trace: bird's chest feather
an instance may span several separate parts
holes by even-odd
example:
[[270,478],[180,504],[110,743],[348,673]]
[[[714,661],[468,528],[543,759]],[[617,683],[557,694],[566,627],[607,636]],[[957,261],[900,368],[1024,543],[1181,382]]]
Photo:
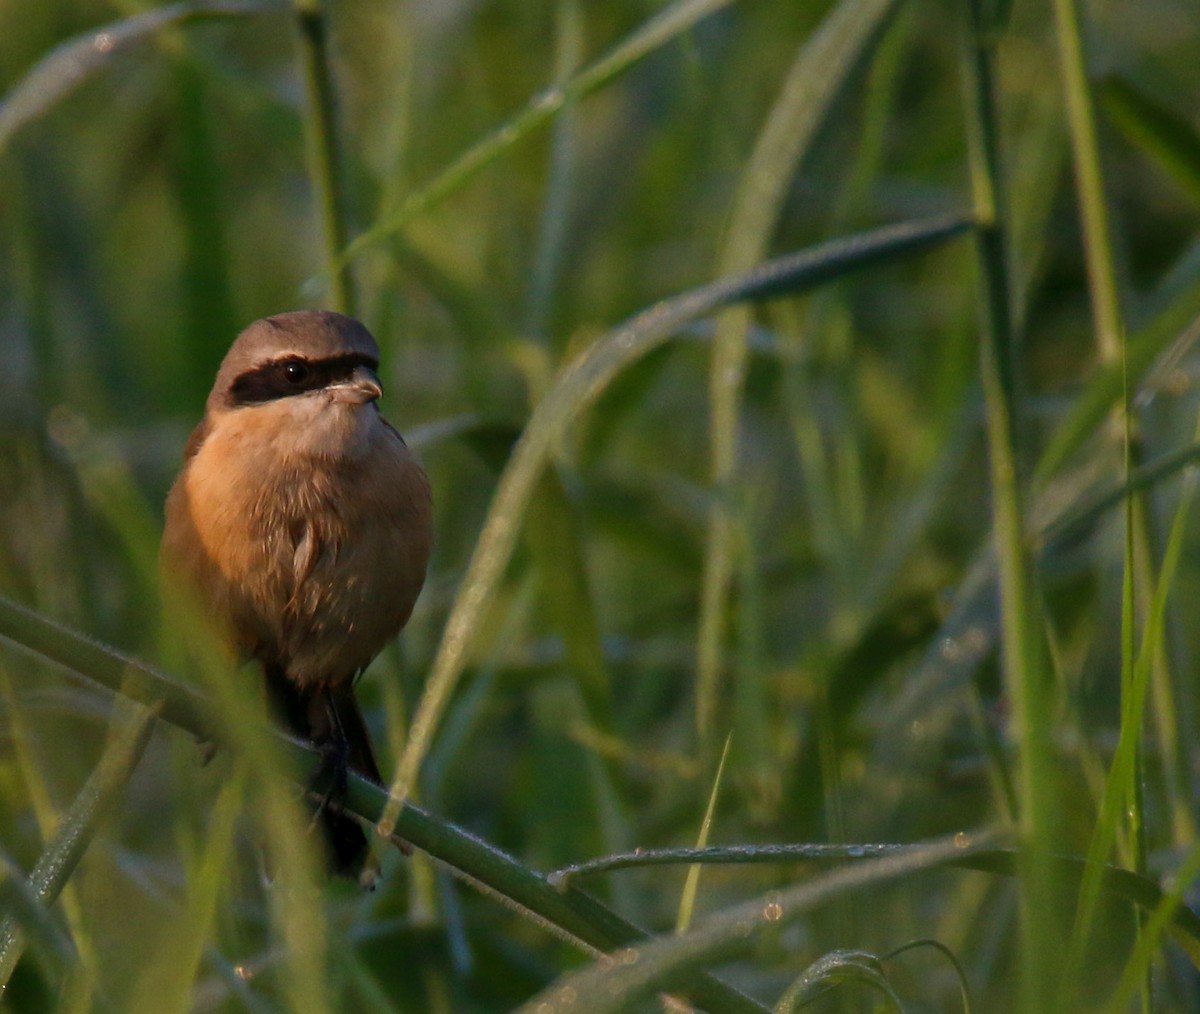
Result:
[[268,441],[242,439],[235,433],[206,442],[189,472],[187,493],[198,535],[223,572],[241,585],[259,583],[269,586],[273,595],[290,594],[319,568],[324,571],[335,567],[344,547],[351,546],[354,539],[371,540],[374,519],[363,517],[362,483],[365,469],[354,469],[346,459],[277,452]]
[[[330,454],[326,445],[314,450],[284,433],[227,427],[206,439],[187,471],[184,497],[202,564],[189,568],[200,573],[210,605],[227,617],[244,652],[279,656],[300,680],[329,678],[322,671],[334,668],[347,675],[364,666],[407,617],[424,571],[425,537],[407,504],[403,467],[414,467],[397,438],[373,447],[352,433],[345,435],[340,453]],[[380,424],[377,442],[391,433]]]

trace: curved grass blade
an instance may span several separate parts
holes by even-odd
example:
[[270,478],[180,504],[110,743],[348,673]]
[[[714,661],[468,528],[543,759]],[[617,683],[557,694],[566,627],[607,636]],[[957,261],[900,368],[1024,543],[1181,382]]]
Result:
[[904,1012],[899,998],[888,981],[879,958],[867,952],[850,950],[837,950],[824,955],[810,965],[780,999],[775,1008],[775,1014],[792,1014],[818,997],[847,982],[856,982],[866,985],[882,994],[896,1012]]
[[[48,907],[54,902],[80,862],[100,823],[130,779],[148,743],[158,712],[153,708],[136,708],[114,732],[98,764],[64,817],[61,827],[27,878],[39,901]],[[24,934],[14,918],[9,917],[0,922],[0,993],[1,997],[24,949]]]
[[971,220],[956,215],[892,226],[835,241],[771,261],[743,275],[719,281],[655,305],[608,333],[567,366],[536,408],[501,477],[489,512],[450,615],[390,791],[391,801],[381,823],[380,835],[390,837],[451,693],[474,648],[475,639],[513,552],[521,522],[546,462],[572,422],[599,396],[614,378],[691,321],[729,303],[803,291],[848,272],[904,254],[931,248],[970,229]]
[[[65,980],[69,970],[79,966],[79,956],[71,938],[56,925],[38,893],[13,861],[5,855],[0,855],[0,910],[18,925],[34,955],[49,965]],[[4,992],[0,986],[0,996]]]
[[[623,869],[668,865],[715,864],[755,865],[806,862],[867,861],[909,855],[929,847],[921,844],[876,843],[840,845],[798,843],[794,844],[714,846],[705,848],[651,849],[610,855],[557,870],[548,875],[547,881],[561,890],[569,889],[574,878]],[[1093,877],[1104,891],[1148,911],[1156,911],[1165,905],[1171,906],[1170,931],[1195,965],[1200,969],[1200,915],[1175,898],[1190,879],[1192,865],[1186,865],[1187,878],[1180,878],[1168,894],[1155,881],[1136,872],[1104,864],[1094,865],[1076,856],[1045,856],[1045,860],[1055,876],[1075,887],[1083,886],[1086,877]],[[1015,877],[1019,852],[1013,849],[979,847],[995,838],[994,832],[956,834],[955,842],[971,851],[945,859],[945,865]]]
[[60,44],[35,65],[8,94],[0,105],[0,153],[21,128],[45,114],[67,95],[90,78],[110,67],[127,50],[167,27],[192,21],[286,13],[291,9],[288,4],[239,0],[197,0],[154,9],[88,32]]
[[951,949],[937,940],[931,939],[919,939],[908,942],[881,956],[880,960],[884,962],[893,960],[910,951],[922,948],[929,948],[937,951],[951,964],[959,983],[963,1014],[971,1014],[972,1008],[966,971],[958,958]]
[[962,859],[977,845],[963,847],[950,840],[915,847],[903,854],[889,855],[833,871],[786,890],[774,891],[754,900],[734,906],[681,937],[665,936],[608,956],[589,967],[561,979],[518,1009],[523,1014],[549,1009],[561,1014],[572,1012],[602,1014],[630,1009],[633,1001],[655,991],[673,991],[687,984],[697,972],[748,952],[769,935],[773,935],[822,904],[849,893],[869,889]]
[[612,854],[558,869],[548,875],[548,882],[561,890],[566,890],[576,878],[612,872],[617,870],[655,866],[727,864],[746,865],[848,860],[883,857],[903,853],[917,846],[891,843],[857,843],[851,844],[796,843],[788,844],[741,845],[644,849]]

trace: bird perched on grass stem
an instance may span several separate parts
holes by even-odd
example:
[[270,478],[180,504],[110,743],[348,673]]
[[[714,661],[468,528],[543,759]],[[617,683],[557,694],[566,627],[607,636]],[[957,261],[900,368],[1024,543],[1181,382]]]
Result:
[[203,417],[187,444],[184,466],[168,497],[161,555],[165,578],[186,584],[238,654],[260,663],[268,702],[281,722],[320,749],[335,789],[318,811],[333,871],[366,880],[374,876],[364,865],[369,853],[364,831],[338,807],[348,768],[382,786],[379,769],[353,688],[359,674],[407,622],[423,583],[431,547],[431,492],[426,474],[395,429],[380,415],[379,346],[360,322],[333,312],[301,311],[269,317],[251,324],[234,342],[220,368]]

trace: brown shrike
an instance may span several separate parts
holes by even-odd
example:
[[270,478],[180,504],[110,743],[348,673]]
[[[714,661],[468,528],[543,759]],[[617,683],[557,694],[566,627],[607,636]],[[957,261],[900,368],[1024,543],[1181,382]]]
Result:
[[[424,470],[379,410],[378,345],[363,324],[334,312],[300,311],[257,320],[238,336],[221,365],[202,420],[187,444],[184,466],[168,497],[161,557],[166,579],[186,584],[238,654],[260,662],[268,701],[282,723],[320,748],[337,793],[344,790],[347,767],[378,784],[383,783],[353,687],[360,673],[407,622],[425,577],[432,539],[430,486]],[[349,876],[362,876],[368,851],[364,831],[336,806],[323,805],[320,814],[333,870]]]

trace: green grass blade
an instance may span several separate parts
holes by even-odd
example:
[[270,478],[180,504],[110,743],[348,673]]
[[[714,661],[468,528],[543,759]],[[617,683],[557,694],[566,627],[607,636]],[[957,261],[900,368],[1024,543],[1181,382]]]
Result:
[[1019,729],[1017,779],[1018,818],[1025,866],[1021,880],[1021,995],[1028,1011],[1044,1008],[1052,980],[1050,915],[1055,909],[1045,853],[1056,850],[1058,805],[1054,797],[1054,762],[1051,744],[1049,678],[1041,643],[1025,529],[1025,511],[1017,438],[1020,413],[1015,375],[1016,347],[1012,316],[1012,282],[1009,272],[1006,195],[999,150],[1000,130],[993,37],[981,0],[970,4],[971,28],[963,59],[967,88],[966,121],[973,196],[982,226],[976,237],[980,274],[980,372],[984,391],[991,488],[994,549],[998,569],[1003,682],[1012,703],[1014,726]]
[[[701,849],[683,848],[646,849],[602,857],[551,872],[547,880],[561,890],[568,889],[577,878],[626,869],[697,864],[764,865],[828,862],[872,862],[881,858],[911,855],[928,847],[920,844],[860,843],[843,845],[797,844],[713,846]],[[1200,970],[1200,916],[1185,904],[1175,905],[1172,901],[1177,885],[1166,891],[1153,879],[1123,868],[1101,863],[1099,870],[1102,891],[1147,911],[1157,911],[1166,903],[1174,906],[1169,920],[1171,933]],[[1021,853],[1014,849],[973,847],[962,855],[947,860],[948,866],[1008,877],[1019,874]],[[1086,859],[1070,856],[1046,856],[1046,860],[1055,877],[1077,890],[1093,872]],[[955,839],[964,847],[987,842],[993,834],[964,832]]]
[[801,975],[787,990],[776,1004],[775,1014],[792,1014],[816,1000],[820,996],[846,983],[858,983],[869,987],[882,995],[891,1009],[903,1014],[903,1008],[898,996],[885,975],[881,962],[875,955],[860,951],[839,950],[826,954],[808,966]]
[[1111,233],[1097,133],[1095,110],[1088,78],[1082,29],[1076,0],[1055,0],[1054,6],[1060,55],[1060,65],[1073,150],[1078,199],[1083,229],[1084,251],[1090,288],[1094,337],[1102,363],[1113,363],[1119,360],[1124,331],[1114,268]]
[[1196,942],[1178,932],[1175,920],[1177,913],[1186,906],[1185,897],[1200,876],[1200,847],[1193,847],[1170,880],[1169,887],[1142,926],[1142,931],[1126,964],[1107,1010],[1111,1014],[1127,1011],[1131,1000],[1142,989],[1148,975],[1152,973],[1152,962],[1164,937],[1171,933],[1189,955],[1195,965],[1200,966],[1200,956],[1197,952]]
[[[523,331],[537,341],[544,342],[551,308],[565,262],[573,193],[580,154],[575,99],[569,98],[558,115],[554,127],[546,197],[541,216],[537,248],[530,283]],[[578,0],[557,0],[556,13],[555,76],[558,87],[565,87],[577,72],[582,61],[584,45],[583,4]]]
[[354,317],[357,312],[357,302],[350,265],[339,261],[339,254],[349,240],[345,216],[337,116],[328,39],[327,15],[322,0],[297,0],[296,16],[307,97],[305,124],[310,177],[319,209],[328,268],[331,274],[329,307]]
[[[702,868],[700,864],[694,864],[689,867],[678,910],[675,927],[676,934],[683,934],[689,929],[692,921]],[[733,735],[729,734],[726,739],[713,781],[707,806],[696,843],[696,849],[704,849],[707,845],[715,813],[718,796]]]
[[687,983],[699,971],[745,953],[816,908],[848,893],[878,888],[887,883],[941,866],[970,852],[951,840],[915,848],[904,854],[874,859],[812,878],[804,883],[732,907],[685,935],[661,937],[614,954],[595,965],[561,979],[518,1009],[523,1014],[534,1014],[542,1003],[563,1014],[585,1011],[594,1014],[627,1010],[634,1001],[657,991],[672,991]]
[[734,0],[678,0],[648,21],[612,50],[561,86],[551,87],[534,96],[520,112],[468,150],[430,182],[410,195],[396,211],[386,215],[344,249],[337,263],[338,268],[404,227],[415,218],[457,190],[514,145],[555,118],[566,105],[600,88],[627,70],[645,56],[675,39],[703,19],[730,5]]
[[1165,634],[1168,599],[1174,584],[1184,546],[1188,520],[1195,484],[1191,482],[1177,509],[1137,655],[1128,684],[1122,692],[1122,712],[1119,739],[1109,772],[1101,809],[1089,847],[1072,949],[1064,983],[1071,984],[1082,967],[1101,894],[1100,881],[1105,863],[1110,857],[1129,804],[1129,787],[1138,776],[1139,755],[1143,733],[1146,697],[1150,687],[1156,656],[1161,650]]
[[1148,371],[1157,358],[1174,342],[1185,345],[1200,333],[1200,286],[1193,285],[1129,338],[1126,344],[1125,368],[1120,362],[1103,366],[1072,404],[1065,419],[1055,430],[1037,464],[1033,478],[1035,488],[1042,487],[1065,466],[1110,415],[1122,396],[1125,371],[1133,382]]
[[1134,143],[1154,158],[1194,200],[1200,201],[1200,135],[1188,119],[1145,93],[1124,77],[1113,75],[1099,82],[1098,97],[1103,109],[1112,123]]
[[[6,918],[18,927],[32,956],[65,979],[70,970],[80,968],[80,957],[70,937],[57,926],[38,893],[15,863],[6,856],[0,856],[0,911],[7,913]],[[4,993],[4,987],[0,985],[0,998]]]

